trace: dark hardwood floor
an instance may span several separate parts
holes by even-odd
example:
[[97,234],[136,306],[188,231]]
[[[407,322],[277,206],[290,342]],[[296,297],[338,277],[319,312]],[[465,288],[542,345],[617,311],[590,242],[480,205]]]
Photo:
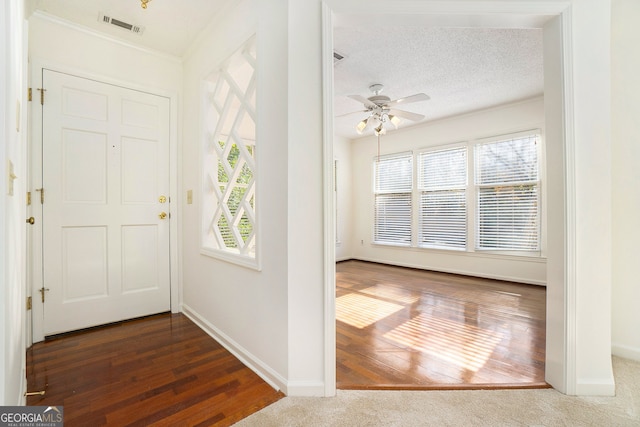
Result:
[[46,390],[46,395],[29,397],[27,405],[64,406],[64,426],[228,426],[282,398],[283,394],[276,391],[183,315],[167,313],[72,334],[35,344],[27,353],[28,391]]
[[[545,289],[540,287],[353,261],[337,263],[337,386],[342,389],[414,389],[544,387],[545,317]],[[27,352],[28,391],[46,390],[45,396],[29,396],[27,405],[64,406],[65,426],[228,426],[283,397],[182,314],[163,314],[62,336],[36,344]]]
[[336,311],[337,315],[337,386],[341,389],[388,389],[529,388],[549,387],[544,381],[545,363],[545,306],[546,291],[544,287],[527,285],[355,261],[337,263]]

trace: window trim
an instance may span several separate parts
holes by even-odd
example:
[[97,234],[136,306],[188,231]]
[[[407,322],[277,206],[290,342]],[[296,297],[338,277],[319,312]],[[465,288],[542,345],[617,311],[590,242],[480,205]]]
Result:
[[[206,237],[210,223],[213,217],[213,211],[206,213],[207,203],[205,202],[208,174],[217,174],[217,159],[215,163],[215,170],[211,170],[212,165],[206,164],[208,156],[217,158],[217,154],[209,155],[207,145],[211,143],[211,132],[208,128],[206,110],[211,108],[210,93],[211,86],[216,85],[217,79],[211,79],[219,73],[227,73],[220,68],[238,55],[244,56],[242,52],[249,48],[254,49],[255,55],[252,59],[246,59],[253,66],[253,97],[257,99],[260,85],[258,71],[256,66],[257,56],[257,38],[255,33],[245,39],[213,68],[201,79],[200,90],[201,101],[200,108],[200,186],[199,190],[200,202],[199,208],[200,218],[200,244],[199,253],[202,255],[261,272],[260,196],[260,178],[259,155],[255,140],[259,139],[258,134],[258,128],[254,118],[255,133],[253,138],[243,138],[243,140],[254,142],[254,148],[252,166],[254,192],[253,197],[253,219],[252,229],[254,237],[253,254],[243,254],[226,247],[220,248],[208,243]],[[243,112],[254,116],[258,114],[258,104],[256,100],[252,112]],[[233,139],[229,138],[226,142],[234,143]],[[219,200],[212,203],[217,204]]]
[[[469,230],[468,188],[469,184],[469,171],[468,167],[469,157],[469,147],[467,143],[455,143],[435,146],[420,150],[415,153],[416,174],[416,182],[417,200],[416,207],[418,211],[416,215],[416,247],[428,249],[436,249],[458,251],[466,251],[468,246]],[[429,191],[420,187],[422,168],[420,161],[421,156],[431,153],[443,152],[448,151],[459,150],[464,148],[465,159],[467,164],[465,170],[465,183],[460,189],[464,190],[465,208],[465,241],[463,247],[448,246],[444,245],[422,244],[420,241],[422,218],[422,194]]]
[[[522,256],[538,257],[542,257],[543,238],[542,234],[543,226],[543,212],[542,208],[543,198],[542,190],[544,158],[542,156],[543,136],[540,128],[523,131],[515,132],[479,139],[473,140],[471,148],[474,152],[472,158],[473,162],[473,176],[470,176],[470,181],[473,186],[474,208],[474,240],[469,242],[473,247],[473,252],[481,252],[510,255],[513,254],[522,254]],[[476,162],[475,151],[478,146],[517,139],[531,136],[537,137],[537,179],[535,183],[537,190],[537,250],[531,250],[501,249],[485,248],[479,247],[479,235],[478,230],[480,213],[478,203],[478,195],[481,188],[488,188],[496,185],[494,184],[478,184],[475,177],[476,169]],[[514,181],[507,184],[511,187],[524,183],[530,184],[534,181]]]
[[[545,198],[544,187],[545,178],[544,137],[541,127],[537,127],[486,137],[476,138],[450,143],[438,144],[413,150],[386,154],[381,157],[395,156],[405,153],[412,153],[413,177],[411,223],[411,246],[375,241],[375,162],[378,156],[374,156],[372,163],[372,231],[372,245],[385,247],[407,249],[418,251],[431,251],[442,253],[488,256],[540,259],[545,259],[545,225],[544,202]],[[475,182],[475,146],[483,144],[522,137],[536,135],[539,143],[537,151],[538,161],[538,179],[537,183],[538,191],[538,250],[533,251],[527,250],[476,248],[477,232],[477,217],[478,213],[477,198],[478,186]],[[467,211],[466,216],[467,224],[466,247],[462,248],[426,246],[419,245],[419,199],[422,191],[419,187],[419,155],[426,152],[442,151],[466,146],[467,152],[467,178],[466,195]]]
[[[373,217],[372,242],[376,244],[400,247],[410,247],[414,246],[414,237],[413,233],[414,225],[414,216],[413,212],[414,208],[415,180],[414,166],[415,158],[413,151],[404,151],[400,152],[374,156],[372,166],[372,171]],[[377,199],[379,195],[388,195],[391,194],[409,194],[409,240],[407,243],[396,241],[388,241],[378,240],[376,232],[377,228]],[[410,189],[407,191],[377,191],[378,166],[381,160],[400,159],[405,159],[409,159],[411,166],[411,172]]]

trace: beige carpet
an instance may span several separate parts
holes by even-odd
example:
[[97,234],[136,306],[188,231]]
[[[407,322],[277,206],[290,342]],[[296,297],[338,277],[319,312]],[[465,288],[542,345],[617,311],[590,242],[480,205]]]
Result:
[[296,426],[313,427],[346,426],[350,427],[363,426],[454,426],[458,427],[475,426],[640,426],[640,362],[613,357],[613,361],[616,389],[616,397],[569,397],[551,389],[537,390],[455,391],[339,391],[336,398],[312,398],[286,397],[236,424],[239,427],[273,427]]

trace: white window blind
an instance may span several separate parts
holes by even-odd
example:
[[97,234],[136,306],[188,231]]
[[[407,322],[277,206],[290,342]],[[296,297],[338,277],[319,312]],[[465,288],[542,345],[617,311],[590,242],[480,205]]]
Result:
[[539,209],[540,203],[538,153],[538,134],[521,137],[476,145],[475,150],[475,181],[477,193],[476,249],[539,251]]
[[374,159],[374,191],[375,195],[374,218],[374,242],[410,246],[411,242],[411,221],[412,209],[411,200],[412,196],[413,168],[411,153],[400,153]]
[[420,196],[418,245],[424,247],[435,247],[461,249],[466,249],[467,223],[466,193],[467,181],[467,147],[458,148],[427,152],[421,153],[418,158],[419,166],[419,174],[418,183]]

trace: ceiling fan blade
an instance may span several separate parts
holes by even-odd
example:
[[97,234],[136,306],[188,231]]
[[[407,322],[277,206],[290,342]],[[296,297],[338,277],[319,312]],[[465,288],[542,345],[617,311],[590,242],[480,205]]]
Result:
[[348,95],[348,97],[362,103],[365,107],[369,107],[374,108],[378,105],[374,103],[366,98],[363,97],[359,95]]
[[425,116],[420,114],[394,109],[390,109],[388,113],[388,114],[400,117],[406,119],[414,121],[420,121],[425,118]]
[[386,104],[388,107],[400,104],[405,104],[409,103],[429,100],[430,98],[429,96],[423,93],[419,93],[414,95],[403,98],[397,99],[389,102]]
[[339,118],[349,116],[355,114],[359,114],[363,113],[370,112],[369,110],[357,110],[359,111],[355,111],[351,112],[336,116],[336,118]]

